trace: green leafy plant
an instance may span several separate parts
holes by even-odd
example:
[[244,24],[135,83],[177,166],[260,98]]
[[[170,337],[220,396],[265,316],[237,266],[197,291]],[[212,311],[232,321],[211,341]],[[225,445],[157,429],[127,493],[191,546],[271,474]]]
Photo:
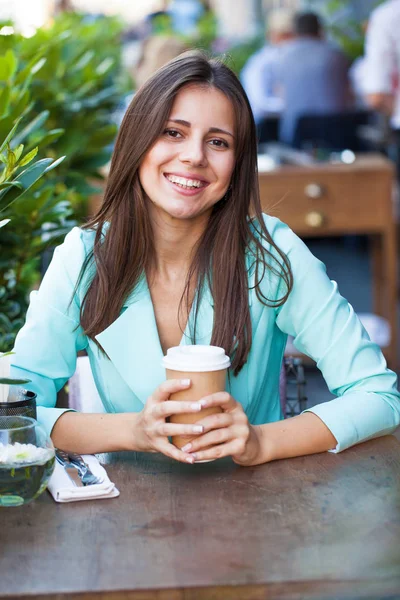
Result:
[[33,100],[32,113],[38,120],[35,135],[32,140],[32,145],[39,144],[47,157],[65,155],[66,159],[53,177],[57,192],[68,192],[68,198],[74,209],[75,216],[79,219],[87,216],[89,196],[100,191],[95,184],[103,179],[99,171],[110,159],[117,128],[113,119],[113,114],[121,102],[121,98],[129,89],[130,83],[121,66],[121,41],[122,25],[117,19],[103,17],[92,21],[74,13],[62,13],[50,27],[39,29],[34,36],[27,38],[17,34],[0,37],[0,53],[11,48],[18,57],[22,66],[17,82],[21,82],[35,64],[38,72],[32,81],[31,94]]
[[18,34],[0,35],[0,140],[6,140],[0,152],[0,208],[2,224],[12,218],[11,225],[1,229],[0,242],[0,351],[10,350],[17,332],[23,324],[28,303],[28,294],[39,282],[44,252],[48,255],[77,221],[87,217],[89,196],[99,191],[98,184],[103,179],[100,170],[109,161],[116,132],[113,114],[129,84],[122,71],[119,38],[123,26],[116,19],[102,18],[89,22],[83,16],[68,13],[62,15],[48,28],[39,29],[32,38],[25,38]]
[[[0,215],[1,219],[0,252],[0,351],[8,351],[12,346],[17,332],[22,325],[27,305],[27,294],[37,278],[37,268],[40,255],[46,243],[44,236],[51,240],[70,229],[67,218],[72,212],[69,203],[65,197],[61,202],[60,197],[54,193],[50,182],[41,179],[55,167],[61,164],[64,158],[36,158],[44,138],[38,139],[36,134],[46,121],[48,115],[46,111],[38,116],[33,115],[31,96],[32,81],[39,68],[37,62],[33,63],[28,71],[24,68],[24,78],[20,76],[20,65],[16,55],[9,49],[0,59],[0,130],[3,140],[0,144]],[[40,145],[32,144],[36,138]],[[4,228],[11,220],[12,224]]]

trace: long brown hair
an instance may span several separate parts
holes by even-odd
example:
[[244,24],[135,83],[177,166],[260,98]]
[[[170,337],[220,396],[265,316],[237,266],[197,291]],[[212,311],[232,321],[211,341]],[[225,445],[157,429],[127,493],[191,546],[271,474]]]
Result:
[[[219,59],[208,59],[201,51],[191,51],[177,57],[156,72],[136,93],[123,119],[116,142],[103,203],[99,211],[83,228],[96,230],[94,247],[83,266],[78,286],[87,267],[94,262],[95,272],[81,305],[81,324],[87,336],[92,338],[111,324],[119,315],[125,300],[134,290],[141,276],[149,271],[154,259],[153,232],[148,210],[148,201],[139,180],[138,169],[145,155],[163,132],[177,94],[185,86],[191,84],[214,87],[225,94],[234,107],[236,122],[236,161],[228,192],[213,208],[207,227],[195,250],[193,260],[188,273],[181,303],[186,300],[188,314],[190,307],[189,298],[194,278],[196,286],[195,316],[190,330],[192,343],[196,342],[197,313],[204,284],[209,284],[214,304],[214,319],[211,343],[223,347],[231,357],[235,376],[246,362],[251,346],[252,334],[249,304],[249,276],[245,257],[250,255],[255,273],[255,288],[258,299],[266,305],[278,307],[285,302],[292,288],[292,275],[288,258],[275,244],[268,232],[263,219],[258,189],[256,131],[250,106],[242,86],[232,71]],[[268,299],[262,292],[259,285],[267,270],[274,272],[284,282],[284,292],[281,298],[274,300]]]

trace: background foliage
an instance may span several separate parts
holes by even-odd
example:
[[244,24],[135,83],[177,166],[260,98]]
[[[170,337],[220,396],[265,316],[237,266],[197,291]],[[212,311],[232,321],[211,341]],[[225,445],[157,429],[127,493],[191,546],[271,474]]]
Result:
[[[103,178],[98,170],[109,161],[116,130],[113,114],[127,85],[121,74],[119,34],[122,26],[114,19],[103,18],[90,22],[75,14],[64,14],[47,29],[41,29],[29,40],[17,34],[6,36],[0,34],[0,142],[13,132],[0,154],[0,201],[1,219],[11,219],[11,224],[0,229],[0,351],[7,351],[12,347],[16,334],[24,320],[30,291],[40,277],[40,262],[44,251],[59,243],[75,222],[87,214],[88,197],[98,189],[92,183]],[[35,160],[37,155],[38,162],[31,164],[30,184],[22,196],[15,185],[10,188],[4,187],[21,175],[27,159]],[[66,156],[54,171],[49,169],[58,156]],[[44,177],[39,180],[32,175],[40,173]]]

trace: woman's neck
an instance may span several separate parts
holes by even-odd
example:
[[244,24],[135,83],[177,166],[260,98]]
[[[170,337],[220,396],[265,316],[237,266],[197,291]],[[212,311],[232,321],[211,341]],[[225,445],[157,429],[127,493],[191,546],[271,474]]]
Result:
[[152,275],[165,280],[174,281],[178,279],[186,278],[187,273],[193,258],[193,252],[196,245],[204,232],[209,218],[209,214],[201,215],[200,218],[192,220],[184,220],[174,219],[167,215],[158,213],[152,216],[155,257],[155,259],[152,271]]

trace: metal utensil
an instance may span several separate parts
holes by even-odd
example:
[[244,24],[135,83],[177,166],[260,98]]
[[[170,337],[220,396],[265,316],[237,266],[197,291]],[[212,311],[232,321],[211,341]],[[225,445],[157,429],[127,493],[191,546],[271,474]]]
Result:
[[71,464],[69,460],[64,460],[60,455],[58,449],[56,452],[56,459],[58,463],[62,466],[75,486],[79,487],[83,487],[84,485],[79,475],[79,473],[75,466]]
[[76,453],[68,452],[67,456],[72,465],[73,465],[77,468],[82,481],[84,485],[91,485],[103,483],[103,479],[94,475],[90,469],[89,465],[83,460],[82,456]]

